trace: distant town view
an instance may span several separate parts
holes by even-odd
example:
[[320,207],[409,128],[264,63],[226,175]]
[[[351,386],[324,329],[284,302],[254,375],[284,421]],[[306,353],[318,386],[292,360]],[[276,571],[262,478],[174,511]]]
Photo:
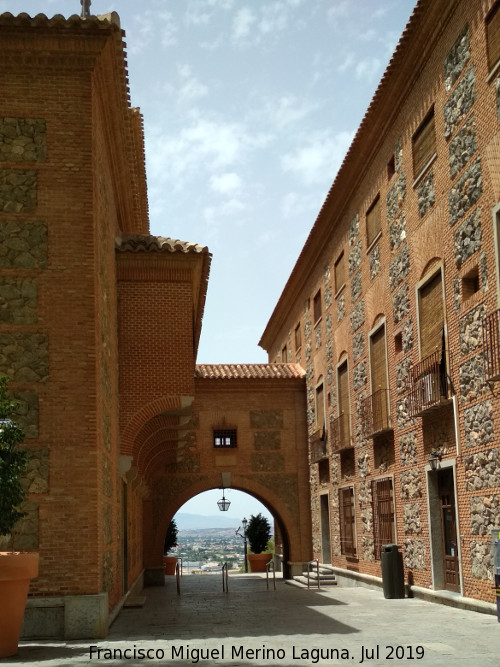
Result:
[[[177,514],[175,518],[179,529],[177,541],[179,546],[169,552],[169,556],[176,556],[182,559],[182,569],[184,575],[192,573],[200,574],[220,571],[220,568],[226,561],[230,570],[237,571],[244,569],[244,541],[242,536],[235,534],[239,527],[238,520],[234,521],[234,527],[227,527],[231,522],[230,518],[222,517],[197,516],[186,514]],[[213,524],[227,524],[223,526],[213,526]]]

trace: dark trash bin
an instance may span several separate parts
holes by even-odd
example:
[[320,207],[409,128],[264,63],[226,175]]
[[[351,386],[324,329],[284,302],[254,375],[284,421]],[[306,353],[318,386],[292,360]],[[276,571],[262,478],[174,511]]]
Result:
[[401,546],[394,544],[382,545],[381,555],[383,592],[386,599],[400,599],[405,597],[404,573],[402,553],[399,550]]

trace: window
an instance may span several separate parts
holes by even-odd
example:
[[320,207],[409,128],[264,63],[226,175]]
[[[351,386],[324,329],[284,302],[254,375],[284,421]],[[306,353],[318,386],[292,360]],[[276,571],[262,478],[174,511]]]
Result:
[[343,251],[335,263],[334,268],[335,289],[335,293],[338,293],[345,283],[345,270],[344,253]]
[[324,395],[324,389],[322,381],[316,388],[316,429],[322,431],[324,437],[325,426],[325,422]]
[[380,198],[378,194],[377,196],[367,212],[366,217],[367,243],[369,248],[381,231],[381,217]]
[[487,17],[486,22],[486,35],[487,47],[488,67],[490,71],[493,70],[500,59],[500,4],[498,1]]
[[374,534],[374,555],[377,560],[381,560],[381,549],[384,544],[391,544],[395,543],[394,513],[393,488],[393,482],[391,477],[384,478],[372,481],[373,516]]
[[476,264],[467,274],[463,276],[462,281],[462,298],[464,301],[470,298],[480,290],[480,285],[479,270]]
[[394,336],[394,344],[395,354],[397,355],[402,353],[403,351],[403,338],[402,331],[398,331]]
[[314,297],[313,304],[313,309],[314,323],[318,322],[321,318],[322,314],[321,303],[321,290],[318,290],[318,291]]
[[436,141],[434,117],[434,108],[432,108],[413,136],[412,142],[413,148],[413,174],[415,179],[422,173],[436,153]]
[[441,271],[439,271],[419,289],[419,321],[420,349],[421,359],[424,359],[437,351],[441,351],[443,346],[444,328],[444,310],[443,301],[442,278]]
[[351,446],[350,420],[349,415],[350,410],[349,391],[348,364],[346,359],[337,370],[338,419],[335,421],[336,427],[334,432],[337,449],[342,449]]
[[356,556],[355,514],[354,497],[354,489],[351,485],[350,487],[339,489],[340,528],[341,534],[341,554],[348,556]]
[[287,363],[287,346],[285,345],[282,350],[281,357],[282,364],[283,363]]
[[385,328],[385,324],[377,329],[370,337],[370,361],[371,383],[371,433],[377,433],[388,428],[389,424],[389,404],[387,370],[386,339]]
[[213,443],[215,448],[235,448],[237,445],[237,433],[236,429],[213,429]]
[[296,325],[295,332],[295,336],[294,334],[295,342],[295,348],[297,352],[301,347],[301,332],[300,323]]

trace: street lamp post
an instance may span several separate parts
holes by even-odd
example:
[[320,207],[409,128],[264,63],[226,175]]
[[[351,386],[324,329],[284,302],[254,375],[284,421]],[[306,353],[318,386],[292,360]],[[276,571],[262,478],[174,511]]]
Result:
[[[243,538],[244,542],[244,573],[248,573],[247,550],[247,538],[246,533],[247,523],[248,523],[246,518],[242,518],[242,525],[235,532],[235,534]],[[239,532],[242,526],[243,528],[243,535]]]

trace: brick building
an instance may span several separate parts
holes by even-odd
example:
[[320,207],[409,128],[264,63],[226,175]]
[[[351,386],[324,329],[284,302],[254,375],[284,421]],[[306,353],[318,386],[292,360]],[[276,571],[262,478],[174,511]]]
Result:
[[500,155],[500,3],[489,0],[419,0],[268,323],[260,343],[273,363],[294,361],[306,370],[313,547],[315,556],[334,566],[339,576],[369,583],[381,575],[381,544],[398,543],[402,548],[406,581],[422,588],[449,591],[492,603],[491,529],[500,526],[500,397],[499,393]]
[[164,584],[163,545],[168,522],[185,501],[204,490],[231,486],[253,494],[270,508],[282,535],[284,563],[311,558],[308,475],[304,371],[297,365],[195,366],[211,259],[207,246],[149,235],[142,124],[140,111],[130,107],[123,36],[117,13],[96,17],[0,16],[0,56],[2,88],[2,116],[0,120],[0,373],[9,377],[11,389],[21,403],[30,466],[26,477],[27,515],[0,544],[0,548],[33,549],[40,553],[40,574],[31,584],[24,630],[25,637],[102,637],[127,594],[144,584]]

